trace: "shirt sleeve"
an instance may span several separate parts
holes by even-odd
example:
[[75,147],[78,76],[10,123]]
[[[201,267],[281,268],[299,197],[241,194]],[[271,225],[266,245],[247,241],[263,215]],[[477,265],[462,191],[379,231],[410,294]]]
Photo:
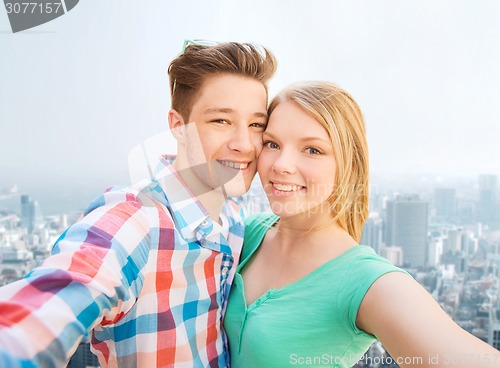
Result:
[[107,192],[94,202],[79,221],[64,232],[54,246],[51,256],[22,279],[0,288],[0,367],[65,366],[83,338],[87,337],[92,328],[99,324],[114,323],[131,309],[142,288],[143,272],[148,260],[150,244],[150,227],[145,214],[146,209],[139,198],[133,194],[120,192]]
[[342,280],[339,290],[338,297],[339,295],[338,303],[340,314],[350,330],[357,334],[366,332],[359,329],[356,324],[357,315],[362,301],[367,292],[373,283],[380,277],[389,272],[402,272],[408,274],[407,272],[393,265],[386,259],[378,255],[370,248],[370,251],[352,260],[347,268]]

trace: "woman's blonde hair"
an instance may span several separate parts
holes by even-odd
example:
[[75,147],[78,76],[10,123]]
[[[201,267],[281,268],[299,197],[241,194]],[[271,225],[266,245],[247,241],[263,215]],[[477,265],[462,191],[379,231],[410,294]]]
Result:
[[324,82],[307,82],[290,86],[273,99],[268,110],[269,117],[278,105],[282,102],[290,101],[295,103],[303,110],[309,114],[325,128],[332,141],[337,168],[335,180],[335,189],[328,199],[334,222],[338,224],[352,236],[356,241],[360,241],[363,225],[368,215],[369,177],[368,150],[364,120],[360,108],[350,94],[332,83]]

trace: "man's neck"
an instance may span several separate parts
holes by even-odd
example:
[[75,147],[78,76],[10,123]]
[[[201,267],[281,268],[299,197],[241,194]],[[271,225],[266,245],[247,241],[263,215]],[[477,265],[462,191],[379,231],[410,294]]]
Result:
[[208,213],[212,220],[221,224],[220,218],[220,214],[224,205],[226,198],[220,189],[218,190],[213,190],[207,193],[197,196],[198,199]]
[[219,217],[227,197],[222,187],[213,189],[200,179],[200,175],[205,175],[205,173],[196,171],[204,170],[208,165],[198,165],[195,167],[186,167],[178,157],[172,164],[179,174],[187,187],[190,189],[194,196],[198,199],[213,221],[220,223]]

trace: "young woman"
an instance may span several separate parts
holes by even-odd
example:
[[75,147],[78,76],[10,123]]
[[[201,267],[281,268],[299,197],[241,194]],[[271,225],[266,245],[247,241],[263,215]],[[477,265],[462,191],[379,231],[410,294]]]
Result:
[[228,335],[232,367],[262,367],[319,366],[352,367],[377,337],[400,367],[500,367],[500,353],[456,325],[425,290],[406,272],[392,265],[367,246],[358,245],[363,225],[368,213],[368,157],[365,129],[362,114],[357,104],[349,94],[333,84],[321,82],[291,86],[273,100],[269,109],[270,119],[263,137],[263,149],[258,162],[258,171],[274,214],[259,214],[249,218],[246,225],[244,249],[232,289],[224,324]]

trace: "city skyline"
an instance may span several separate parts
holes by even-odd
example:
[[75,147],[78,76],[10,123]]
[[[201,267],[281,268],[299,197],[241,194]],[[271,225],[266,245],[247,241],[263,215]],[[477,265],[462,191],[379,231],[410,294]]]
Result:
[[[450,212],[459,210],[457,201],[461,201],[469,206],[477,200],[477,210],[480,209],[484,212],[496,211],[500,214],[500,185],[496,184],[489,188],[488,193],[483,190],[480,182],[491,175],[461,176],[439,176],[424,174],[423,175],[390,177],[382,175],[372,176],[369,192],[370,198],[370,213],[380,213],[382,204],[395,199],[399,196],[410,196],[417,195],[423,200],[429,202],[435,201],[435,212],[433,216],[440,220],[446,221],[453,220]],[[41,188],[37,191],[29,192],[18,186],[0,187],[0,210],[14,210],[20,213],[22,209],[21,198],[25,194],[37,203],[38,209],[42,216],[51,216],[65,213],[77,216],[86,209],[90,202],[101,194],[101,188],[87,188],[83,191],[77,188],[69,192],[60,193],[53,188]],[[252,184],[251,190],[244,197],[246,203],[253,207],[267,201],[258,176],[257,175]],[[489,204],[484,211],[484,200],[485,196],[492,199],[497,205],[497,209]],[[493,176],[494,183],[498,182],[499,176]]]

